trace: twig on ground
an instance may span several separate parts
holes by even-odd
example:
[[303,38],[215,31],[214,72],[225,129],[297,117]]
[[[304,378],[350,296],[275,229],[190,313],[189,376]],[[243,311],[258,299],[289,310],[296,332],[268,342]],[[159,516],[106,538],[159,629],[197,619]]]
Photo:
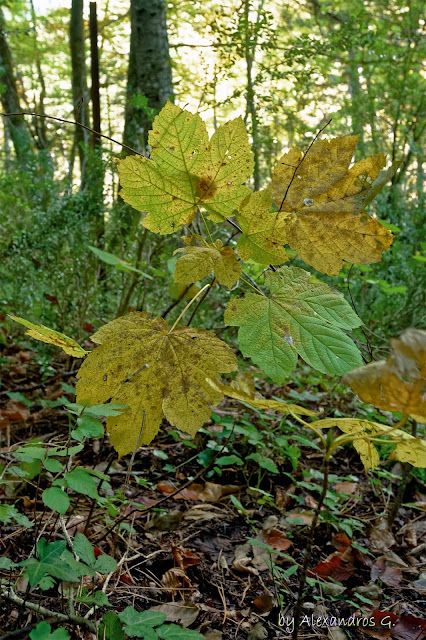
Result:
[[19,606],[23,605],[27,608],[39,614],[50,617],[55,620],[65,622],[73,622],[76,624],[83,625],[90,629],[92,632],[96,633],[96,627],[92,622],[81,616],[69,614],[68,615],[53,611],[44,607],[29,601],[24,602],[24,600],[15,594],[11,588],[1,588],[1,595],[10,601]]

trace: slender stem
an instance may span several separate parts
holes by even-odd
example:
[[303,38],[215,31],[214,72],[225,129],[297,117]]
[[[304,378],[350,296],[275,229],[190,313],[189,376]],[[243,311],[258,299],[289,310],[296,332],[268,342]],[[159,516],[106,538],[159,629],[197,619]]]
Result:
[[[364,362],[367,363],[371,362],[373,359],[373,350],[372,345],[368,336],[364,328],[361,325],[360,329],[364,336],[367,342],[367,348],[369,353],[370,359],[369,361],[361,354]],[[351,301],[351,302],[356,314],[359,316],[358,311],[353,298],[350,286],[350,278],[352,270],[354,264],[352,263],[349,270],[346,280],[347,284],[347,288]]]
[[[401,478],[395,500],[390,513],[388,517],[388,523],[389,527],[391,527],[401,506],[407,486],[410,480],[412,473],[412,465],[408,462],[404,462],[406,463],[402,463],[402,471]],[[417,434],[417,422],[413,420],[412,429],[412,434],[415,438]]]
[[189,283],[183,290],[178,297],[174,302],[170,304],[167,308],[161,315],[162,318],[165,318],[173,308],[179,304],[179,302],[183,299],[186,294],[190,290],[194,283]]
[[196,314],[199,308],[206,298],[209,293],[212,289],[214,284],[215,284],[216,278],[214,277],[210,285],[210,288],[206,289],[205,293],[203,295],[199,300],[192,313],[187,323],[187,326],[191,326],[190,325]]
[[185,307],[176,320],[170,329],[169,332],[170,333],[173,331],[185,313],[193,303],[205,290],[211,286],[210,284],[207,284],[198,292],[197,293]]
[[254,290],[258,293],[262,295],[263,296],[265,296],[265,294],[259,289],[253,285],[247,280],[241,276],[240,275],[240,279],[244,282]]
[[305,551],[304,561],[299,581],[298,598],[295,607],[293,616],[294,618],[294,628],[292,636],[292,640],[297,640],[298,636],[299,626],[304,598],[304,593],[306,582],[307,574],[312,553],[312,549],[315,531],[321,510],[327,493],[328,487],[329,463],[331,455],[329,447],[327,449],[324,456],[323,469],[323,478],[322,491],[315,509],[314,515],[310,529]]
[[206,227],[207,233],[209,237],[211,243],[213,244],[214,242],[211,234],[206,220],[204,215],[200,209],[199,208],[199,212],[205,227]]
[[[373,442],[375,441],[380,442],[389,442],[394,443],[398,441],[394,440],[387,441],[383,440],[380,434],[378,433],[369,436],[366,434],[362,435],[352,434],[348,435],[344,434],[335,439],[331,447],[332,453],[340,446],[349,442],[359,439],[367,439]],[[400,429],[401,426],[404,426],[409,416],[405,415],[401,420],[388,431],[383,433],[384,436],[389,436],[396,431]],[[335,426],[339,427],[338,426],[337,422]]]
[[320,430],[314,427],[312,423],[308,423],[290,409],[288,409],[293,418],[307,428],[308,428],[315,432],[316,434],[321,440],[324,446],[325,448],[326,446],[326,439],[323,435]]

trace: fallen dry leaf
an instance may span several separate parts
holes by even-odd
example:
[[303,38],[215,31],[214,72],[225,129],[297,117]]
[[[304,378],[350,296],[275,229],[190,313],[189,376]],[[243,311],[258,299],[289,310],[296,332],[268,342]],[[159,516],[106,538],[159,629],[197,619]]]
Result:
[[355,571],[355,567],[353,563],[354,559],[352,550],[350,547],[333,553],[324,561],[319,562],[310,572],[312,574],[323,577],[328,577],[338,581],[342,582],[352,576]]
[[398,567],[393,567],[388,565],[385,556],[380,556],[375,562],[371,569],[371,580],[376,581],[379,577],[382,582],[391,587],[397,587],[400,583],[402,579],[402,569]]
[[10,400],[0,411],[0,427],[6,427],[10,422],[17,421],[25,421],[29,419],[30,413],[28,407],[24,403]]
[[[396,640],[424,640],[426,637],[426,621],[411,615],[403,615],[399,616],[389,611],[382,611],[374,610],[368,615],[374,618],[375,628],[367,627],[363,627],[363,631],[366,635],[383,640],[389,638]],[[391,626],[389,629],[389,622]]]
[[314,515],[312,511],[307,511],[295,509],[286,514],[286,520],[290,522],[291,524],[296,525],[311,525],[313,520]]
[[[186,500],[191,501],[200,500],[200,495],[203,490],[203,485],[194,483],[178,492],[174,497],[174,499],[179,500]],[[171,483],[165,482],[159,482],[157,486],[157,490],[165,494],[170,495],[176,491],[178,487],[173,486]]]
[[351,541],[345,532],[338,532],[332,536],[332,540],[333,544],[338,550],[345,549],[351,545]]
[[165,572],[162,577],[161,581],[167,591],[170,591],[174,596],[177,589],[182,589],[184,585],[188,588],[192,588],[191,582],[184,571],[178,567],[174,567]]
[[156,611],[166,614],[166,622],[173,623],[179,623],[185,628],[194,623],[199,614],[201,609],[195,604],[191,602],[184,601],[176,603],[171,602],[149,608],[148,611]]
[[274,528],[269,530],[268,534],[266,538],[266,544],[267,544],[274,549],[280,551],[285,551],[292,545],[292,541],[288,538],[284,532],[279,529]]
[[243,573],[249,573],[254,575],[258,575],[258,570],[252,565],[253,559],[248,555],[252,548],[248,543],[241,545],[237,545],[234,552],[235,554],[234,559],[232,563],[232,568]]
[[389,550],[395,543],[395,539],[392,534],[389,530],[388,523],[386,519],[381,519],[374,525],[370,532],[370,538],[371,546],[373,551],[381,551],[381,552]]
[[253,603],[257,610],[262,614],[269,613],[273,608],[275,604],[275,600],[273,596],[269,592],[265,591],[265,592],[255,599]]
[[176,546],[172,546],[172,554],[177,566],[184,570],[189,566],[200,564],[201,558],[191,551],[182,547]]
[[426,637],[426,621],[411,615],[401,615],[392,632],[391,637],[395,638],[395,640],[424,640]]
[[344,494],[348,494],[350,495],[355,493],[358,487],[358,482],[353,482],[346,481],[338,483],[335,486],[335,490],[337,493]]

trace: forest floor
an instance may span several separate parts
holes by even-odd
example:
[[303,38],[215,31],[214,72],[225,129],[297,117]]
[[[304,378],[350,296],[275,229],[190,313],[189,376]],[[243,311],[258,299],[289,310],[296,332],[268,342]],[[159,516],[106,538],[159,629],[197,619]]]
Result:
[[[321,489],[323,455],[312,433],[294,424],[280,456],[273,447],[273,439],[286,434],[283,418],[271,411],[260,412],[226,398],[214,413],[214,418],[191,442],[166,425],[153,445],[141,448],[132,461],[129,455],[119,461],[107,438],[86,440],[84,449],[73,457],[73,464],[106,473],[110,479],[98,487],[101,500],[70,491],[72,502],[64,518],[68,538],[84,532],[95,548],[95,554],[110,554],[120,567],[112,574],[88,578],[84,586],[104,590],[111,606],[95,610],[98,621],[107,610],[119,612],[132,605],[139,611],[155,608],[167,614],[167,620],[204,634],[207,640],[291,638],[291,611],[297,597],[299,576],[310,527]],[[411,478],[391,528],[386,524],[400,481],[401,463],[383,462],[377,471],[366,473],[353,446],[341,447],[331,462],[329,490],[315,535],[299,637],[338,640],[349,638],[393,638],[401,640],[426,639],[426,487],[423,477]],[[63,406],[63,397],[72,403],[71,386],[76,382],[68,359],[54,360],[42,386],[36,354],[10,345],[0,354],[4,370],[0,399],[0,506],[13,504],[28,521],[0,518],[0,554],[17,563],[31,556],[36,540],[43,536],[49,541],[65,539],[58,514],[45,507],[40,495],[56,475],[45,470],[32,476],[30,462],[20,461],[27,474],[11,479],[8,470],[18,463],[13,454],[23,443],[39,443],[68,446],[69,415]],[[29,585],[19,566],[0,572],[4,584],[13,584],[18,596],[27,601],[22,605],[0,599],[0,638],[26,638],[38,620],[45,619],[55,628],[55,616],[41,615],[27,606],[29,602],[57,613],[67,614],[69,602],[57,583],[43,591]],[[363,406],[346,393],[336,400],[335,382],[305,379],[303,386],[294,379],[284,390],[263,385],[263,395],[280,394],[315,410],[332,406],[343,416],[351,416]],[[312,625],[319,618],[374,619],[374,627],[346,626],[330,628]],[[83,625],[63,623],[72,638],[92,639],[97,636]],[[83,617],[90,608],[88,604],[75,602],[76,613]],[[261,456],[246,459],[255,451]],[[261,437],[253,440],[255,430]]]

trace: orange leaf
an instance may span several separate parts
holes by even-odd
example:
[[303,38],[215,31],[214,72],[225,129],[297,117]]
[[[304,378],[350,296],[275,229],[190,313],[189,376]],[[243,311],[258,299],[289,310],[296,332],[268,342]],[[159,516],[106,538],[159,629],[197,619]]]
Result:
[[276,550],[282,551],[286,551],[292,544],[291,540],[288,539],[285,533],[278,529],[271,529],[268,534],[266,542],[269,546]]

